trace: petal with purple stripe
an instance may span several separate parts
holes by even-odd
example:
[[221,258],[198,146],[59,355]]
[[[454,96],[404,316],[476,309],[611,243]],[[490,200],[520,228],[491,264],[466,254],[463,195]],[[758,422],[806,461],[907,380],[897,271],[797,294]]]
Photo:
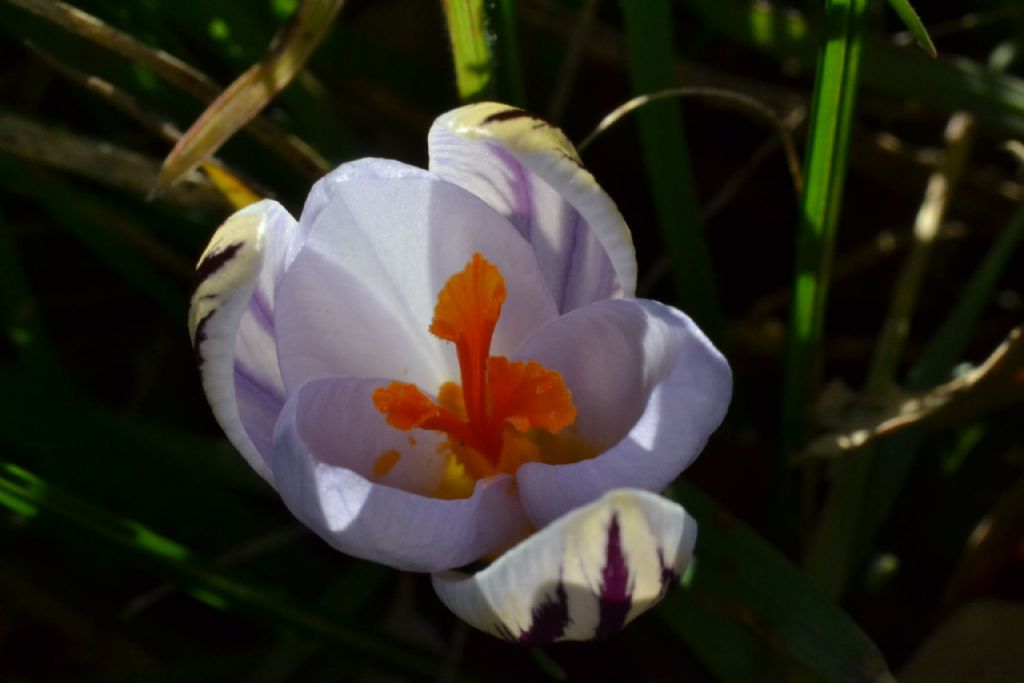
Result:
[[203,387],[216,418],[230,440],[253,468],[265,479],[270,479],[269,459],[274,425],[284,401],[284,393],[277,358],[274,317],[276,285],[283,273],[285,253],[296,232],[296,222],[277,202],[264,200],[235,213],[216,231],[198,265],[189,315],[189,326]]
[[472,575],[453,570],[433,575],[434,591],[455,614],[477,628],[506,639],[530,645],[540,645],[561,640],[587,640],[617,631],[664,597],[666,568],[674,575],[680,575],[690,559],[696,538],[696,522],[678,505],[650,492],[621,488],[568,513],[504,553],[492,565]]
[[574,148],[559,129],[521,110],[497,103],[479,103],[456,109],[436,119],[428,137],[431,172],[472,192],[508,219],[531,244],[548,287],[561,313],[606,298],[634,295],[637,265],[630,233],[618,209],[589,172],[584,169]]

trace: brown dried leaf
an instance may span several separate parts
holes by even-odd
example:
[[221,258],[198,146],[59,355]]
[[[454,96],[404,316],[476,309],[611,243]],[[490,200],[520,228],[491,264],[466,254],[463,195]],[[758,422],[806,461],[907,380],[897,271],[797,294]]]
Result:
[[267,54],[231,84],[203,113],[184,135],[165,160],[154,193],[158,195],[217,151],[229,138],[257,115],[292,79],[302,69],[326,34],[345,0],[305,0],[286,25],[273,40]]
[[825,421],[841,425],[837,432],[813,440],[805,450],[804,457],[833,458],[862,447],[866,444],[915,425],[940,425],[944,427],[962,425],[1011,403],[1024,401],[1024,326],[1011,331],[1007,338],[982,365],[957,379],[926,392],[915,394],[899,394],[880,401],[869,401],[860,397],[847,399],[838,418],[833,416]]

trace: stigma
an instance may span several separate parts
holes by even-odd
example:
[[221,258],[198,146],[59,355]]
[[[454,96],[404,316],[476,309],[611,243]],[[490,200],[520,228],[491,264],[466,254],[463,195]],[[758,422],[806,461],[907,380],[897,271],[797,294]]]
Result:
[[574,423],[577,413],[571,394],[560,374],[534,361],[514,361],[502,356],[490,356],[490,346],[506,295],[504,279],[499,269],[476,252],[462,271],[451,276],[440,291],[429,330],[435,337],[454,343],[459,366],[461,383],[447,382],[439,387],[435,401],[415,385],[396,381],[375,390],[372,399],[377,410],[384,414],[389,425],[403,431],[422,429],[440,432],[449,436],[446,445],[451,456],[471,479],[476,480],[502,473],[512,474],[523,462],[540,460],[540,445],[544,435],[556,434]]

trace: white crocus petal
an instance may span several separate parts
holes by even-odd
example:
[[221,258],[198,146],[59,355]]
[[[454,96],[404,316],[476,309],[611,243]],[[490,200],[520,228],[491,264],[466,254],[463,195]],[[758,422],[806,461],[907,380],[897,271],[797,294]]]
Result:
[[570,464],[525,463],[517,472],[521,500],[533,525],[542,526],[575,507],[588,503],[613,488],[632,487],[660,492],[698,455],[725,415],[731,398],[732,380],[728,362],[691,320],[678,310],[650,300],[634,299],[601,302],[570,312],[535,332],[513,356],[536,361],[560,373],[571,391],[578,415],[570,433],[601,453],[595,457]]
[[354,179],[363,178],[382,180],[389,180],[413,177],[418,178],[432,177],[428,171],[396,160],[375,158],[362,158],[342,164],[315,183],[309,192],[299,219],[301,236],[293,241],[287,257],[287,264],[291,263],[310,229],[317,221],[322,211],[335,199],[338,190],[347,182]]
[[572,511],[503,554],[493,564],[472,576],[455,571],[434,574],[433,583],[438,596],[455,614],[477,628],[506,639],[529,645],[541,645],[558,640],[587,640],[613,633],[660,600],[678,580],[691,557],[697,533],[696,523],[679,505],[646,491],[621,489],[610,492],[592,503]]
[[[363,380],[346,377],[310,381],[289,396],[275,431],[272,463],[275,487],[293,514],[335,548],[350,555],[410,571],[437,571],[460,566],[503,548],[526,535],[529,527],[516,495],[513,477],[504,476],[478,482],[470,499],[446,500],[434,497],[444,468],[439,437],[419,430],[413,435],[390,428],[372,402],[372,390],[386,384],[386,380]],[[399,457],[391,470],[375,473],[375,466],[387,451],[396,451]]]
[[460,107],[437,118],[428,135],[430,171],[474,193],[508,218],[531,244],[548,287],[561,313],[601,299],[634,295],[636,279],[636,257],[630,233],[615,204],[583,166],[575,149],[559,129],[524,111],[503,104],[481,103]]
[[458,365],[450,344],[431,335],[429,331],[438,293],[450,276],[462,270],[475,252],[494,263],[504,275],[507,296],[491,347],[494,354],[509,354],[537,327],[557,316],[555,305],[545,287],[529,245],[504,218],[466,190],[422,173],[392,178],[354,177],[332,186],[330,201],[320,207],[278,290],[278,351],[285,386],[290,392],[309,379],[330,376],[384,377],[414,383],[430,392],[446,381],[458,379]]
[[296,231],[296,223],[283,207],[274,201],[264,200],[235,213],[216,231],[197,267],[197,285],[191,300],[189,327],[205,393],[217,420],[230,440],[253,468],[266,480],[271,476],[267,460],[270,454],[273,428],[284,401],[284,392],[277,360],[275,337],[275,287],[284,269],[284,255]]

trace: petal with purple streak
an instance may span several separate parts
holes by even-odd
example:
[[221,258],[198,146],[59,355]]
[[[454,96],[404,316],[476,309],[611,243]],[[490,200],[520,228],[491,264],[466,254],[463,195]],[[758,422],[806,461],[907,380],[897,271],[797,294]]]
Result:
[[530,247],[505,219],[465,190],[424,174],[390,178],[353,177],[333,187],[330,200],[318,212],[278,289],[278,351],[285,386],[290,392],[307,380],[329,376],[384,377],[414,383],[429,391],[460,376],[452,345],[429,334],[437,295],[449,277],[461,270],[477,251],[502,271],[508,293],[494,337],[492,352],[509,354],[537,327],[555,318],[558,310],[544,286]]
[[663,562],[668,562],[674,571],[680,574],[690,559],[696,537],[696,524],[679,505],[651,493],[633,489],[611,491],[592,503],[571,511],[501,555],[492,565],[472,575],[452,570],[433,575],[434,588],[443,602],[457,615],[476,627],[509,640],[538,645],[559,640],[586,640],[617,630],[664,597]]
[[636,278],[635,254],[630,233],[613,202],[581,164],[575,150],[559,129],[521,110],[494,103],[480,103],[456,109],[438,118],[428,136],[431,172],[472,192],[509,220],[531,244],[549,289],[561,313],[604,298],[633,295]]
[[295,220],[276,202],[264,200],[234,214],[216,231],[196,270],[196,284],[189,313],[189,325],[204,390],[216,418],[228,437],[253,468],[267,480],[270,476],[268,461],[274,424],[285,399],[277,358],[274,314],[276,285],[284,271],[284,256],[296,230]]

